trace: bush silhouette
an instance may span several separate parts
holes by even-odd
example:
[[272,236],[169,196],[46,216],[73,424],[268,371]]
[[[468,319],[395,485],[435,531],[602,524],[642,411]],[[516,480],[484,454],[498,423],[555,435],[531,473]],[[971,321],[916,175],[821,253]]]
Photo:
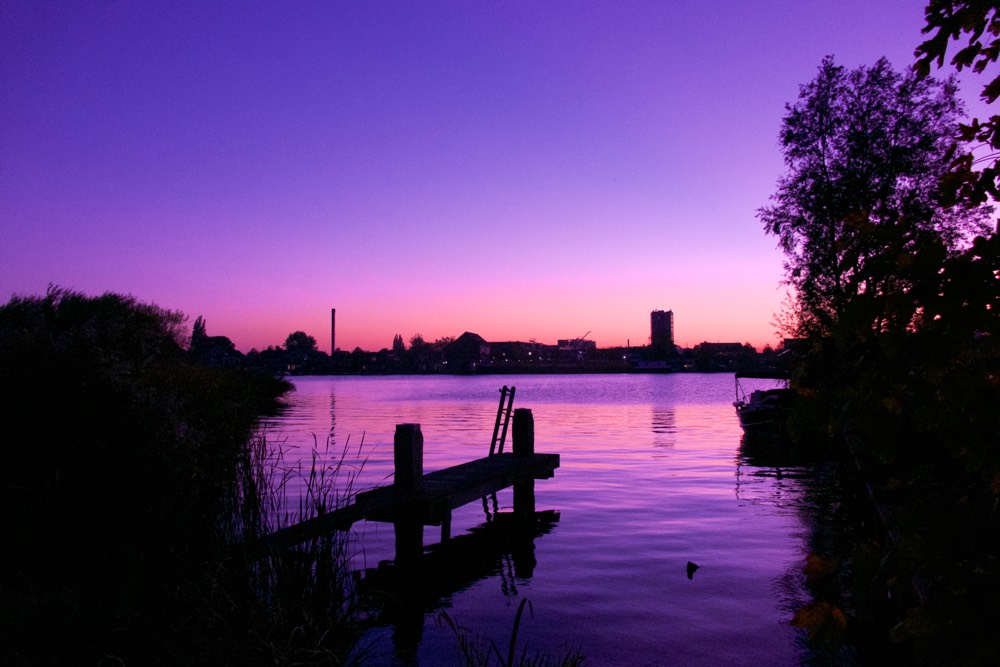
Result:
[[7,629],[0,641],[12,655],[38,654],[37,638],[61,638],[42,647],[43,662],[87,659],[130,642],[154,651],[152,636],[166,632],[160,625],[178,613],[182,591],[225,555],[235,465],[258,416],[274,407],[288,387],[283,381],[237,369],[204,368],[191,364],[184,348],[184,315],[115,294],[92,297],[52,287],[44,297],[16,297],[0,309],[0,414],[7,433],[4,444],[5,473],[0,488],[5,509],[0,527],[0,627]]

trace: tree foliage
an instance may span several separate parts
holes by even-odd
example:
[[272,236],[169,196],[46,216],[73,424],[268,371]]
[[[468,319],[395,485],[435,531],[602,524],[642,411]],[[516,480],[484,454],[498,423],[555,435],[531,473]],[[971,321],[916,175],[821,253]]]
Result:
[[207,366],[227,366],[238,367],[243,365],[244,361],[243,355],[236,349],[235,344],[226,336],[208,336],[207,331],[207,325],[205,320],[202,316],[198,316],[193,325],[189,349],[191,359],[196,363]]
[[203,316],[199,315],[196,319],[192,327],[191,348],[194,348],[201,344],[207,336],[207,330],[206,323]]
[[276,407],[275,399],[290,386],[269,376],[192,364],[184,348],[184,315],[114,293],[92,297],[52,287],[44,297],[16,297],[0,308],[0,419],[6,428],[2,452],[6,474],[0,482],[0,498],[5,508],[0,523],[0,663],[21,664],[11,656],[41,654],[38,664],[92,664],[116,642],[111,635],[138,637],[135,663],[149,664],[153,637],[167,630],[156,621],[171,617],[181,589],[203,575],[206,562],[225,557],[225,526],[229,524],[234,467],[256,417]]
[[395,334],[393,340],[392,347],[392,351],[396,354],[401,358],[405,353],[406,349],[405,344],[403,338],[400,334]]
[[[954,54],[949,63],[959,71],[969,67],[979,75],[997,61],[1000,51],[1000,9],[995,2],[979,0],[931,0],[925,10],[926,26],[921,30],[925,34],[933,33],[931,37],[919,45],[915,52],[917,59],[914,69],[920,76],[928,76],[934,63],[939,67],[943,66],[950,42],[968,36],[967,43]],[[972,151],[964,152],[954,143],[949,154],[951,159],[949,172],[942,181],[942,193],[951,200],[966,200],[976,204],[985,202],[988,198],[1000,199],[997,188],[1000,175],[1000,115],[994,114],[984,121],[974,118],[970,124],[962,124],[955,138],[967,143],[973,142]],[[991,105],[1000,95],[1000,74],[985,84],[979,97]],[[974,153],[978,148],[981,153],[977,158]]]
[[290,352],[294,351],[306,354],[316,351],[316,339],[302,331],[296,331],[288,335],[285,341],[285,349]]
[[945,207],[935,195],[937,182],[946,167],[950,139],[961,112],[954,83],[895,72],[884,57],[872,66],[848,70],[825,57],[814,80],[801,87],[797,103],[788,105],[779,135],[788,171],[779,181],[771,204],[757,211],[767,233],[777,236],[786,256],[786,276],[799,301],[798,333],[831,333],[835,326],[853,319],[853,336],[909,327],[916,307],[908,295],[925,256],[938,259],[983,228],[983,213]]
[[[924,601],[893,632],[910,644],[918,664],[989,664],[997,652],[995,621],[971,610],[983,609],[1000,595],[1000,515],[997,511],[1000,494],[1000,414],[995,407],[1000,397],[1000,241],[982,204],[996,194],[996,174],[983,169],[981,180],[971,158],[959,156],[955,137],[993,142],[985,124],[959,127],[954,85],[927,77],[931,60],[943,57],[949,40],[969,32],[971,46],[955,55],[954,65],[982,70],[997,57],[997,4],[930,0],[927,32],[937,26],[940,33],[918,50],[919,66],[907,74],[894,74],[885,62],[847,72],[826,58],[815,81],[802,87],[798,102],[789,106],[780,132],[789,173],[780,180],[771,205],[759,211],[766,231],[779,236],[795,298],[779,317],[791,321],[799,334],[813,334],[792,379],[800,397],[789,425],[801,432],[838,436],[879,501],[882,520],[894,543],[887,572],[903,591],[917,578],[924,586]],[[987,87],[983,97],[991,102],[1000,88]]]

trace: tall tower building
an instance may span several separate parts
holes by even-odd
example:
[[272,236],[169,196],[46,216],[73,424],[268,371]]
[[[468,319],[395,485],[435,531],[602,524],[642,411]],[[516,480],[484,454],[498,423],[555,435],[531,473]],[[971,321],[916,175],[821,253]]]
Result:
[[335,335],[336,313],[336,309],[331,309],[331,356],[336,352]]
[[659,355],[672,355],[675,350],[674,344],[673,315],[672,311],[655,310],[651,312],[651,328],[650,343],[654,352]]

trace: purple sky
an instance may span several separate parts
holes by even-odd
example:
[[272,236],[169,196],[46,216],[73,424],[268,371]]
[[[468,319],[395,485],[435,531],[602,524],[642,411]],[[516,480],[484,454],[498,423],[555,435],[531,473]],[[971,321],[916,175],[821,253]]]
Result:
[[[46,2],[5,0],[0,7],[0,296],[43,294],[49,283],[93,294],[115,291],[206,319],[209,335],[228,335],[242,351],[281,344],[291,331],[304,330],[329,349],[329,308],[337,307],[337,347],[375,349],[391,345],[394,333],[432,340],[473,330],[488,340],[536,340],[549,343],[586,333],[601,346],[647,343],[651,309],[673,309],[677,342],[726,341],[776,343],[772,319],[781,302],[782,257],[755,217],[784,169],[776,137],[784,109],[829,53],[850,68],[887,56],[898,69],[911,65],[923,22],[923,3],[915,0],[552,2]],[[964,97],[974,101],[979,89],[965,86]]]

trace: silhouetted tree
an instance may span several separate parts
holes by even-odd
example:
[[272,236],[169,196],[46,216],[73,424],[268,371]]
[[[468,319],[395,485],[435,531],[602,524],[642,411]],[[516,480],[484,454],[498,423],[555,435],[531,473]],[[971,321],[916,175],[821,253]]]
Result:
[[[884,62],[848,73],[826,58],[815,81],[803,87],[797,104],[788,108],[781,136],[790,173],[781,180],[773,205],[759,212],[768,232],[778,235],[786,252],[789,282],[797,288],[796,300],[783,316],[797,319],[799,331],[822,335],[796,347],[794,385],[800,395],[789,426],[800,434],[839,436],[879,500],[894,544],[887,573],[902,589],[915,571],[924,585],[920,610],[908,609],[905,617],[921,621],[906,628],[919,664],[989,664],[998,652],[994,620],[979,612],[1000,595],[1000,513],[996,512],[1000,477],[1000,410],[1000,316],[1000,236],[986,228],[984,210],[974,205],[996,194],[996,173],[971,174],[973,162],[955,158],[957,106],[952,85],[925,77],[896,75]],[[920,48],[918,68],[925,76],[934,53],[943,56],[950,35],[971,32],[973,42],[1000,34],[996,3],[932,1],[927,11],[929,28],[940,27],[939,35]],[[962,65],[993,63],[1000,47],[995,39],[987,45],[974,45],[955,56]],[[991,129],[979,138],[992,142]]]
[[286,338],[285,345],[285,363],[288,371],[297,374],[301,374],[307,372],[306,368],[309,361],[316,351],[316,342],[314,338],[301,331],[295,331]]
[[353,351],[350,353],[351,361],[351,371],[355,373],[362,373],[366,371],[371,355],[359,347],[355,347]]
[[315,338],[301,331],[295,331],[288,336],[285,341],[285,349],[289,352],[294,352],[306,355],[316,351],[316,342]]
[[442,358],[442,354],[441,350],[433,345],[426,342],[421,334],[418,333],[410,338],[410,348],[408,352],[410,369],[417,372],[426,372],[435,370],[440,365]]
[[[939,68],[943,66],[949,42],[968,34],[968,43],[954,54],[950,62],[959,72],[969,66],[977,73],[982,73],[1000,57],[1000,10],[996,3],[971,0],[932,0],[925,9],[926,24],[921,32],[934,35],[916,48],[917,62],[913,68],[922,76],[929,76],[932,63],[936,62]],[[962,152],[958,144],[952,145],[950,170],[941,183],[941,191],[949,200],[964,199],[976,204],[983,203],[989,198],[998,199],[998,178],[1000,174],[1000,115],[993,114],[985,122],[975,118],[969,125],[962,124],[956,138],[967,144],[972,142],[988,149],[988,153],[977,158],[972,151]],[[1000,76],[994,76],[983,88],[979,97],[991,105],[1000,95]]]
[[279,346],[270,346],[260,351],[253,349],[247,354],[247,363],[249,367],[275,375],[281,375],[287,371],[286,351]]
[[192,360],[200,364],[212,366],[239,366],[243,364],[244,357],[236,348],[234,343],[226,336],[208,336],[206,322],[202,316],[198,316],[193,326],[189,350]]
[[193,349],[202,343],[207,335],[205,319],[200,315],[199,315],[194,322],[192,330],[191,347]]
[[826,56],[814,81],[801,87],[798,102],[787,107],[780,134],[788,173],[780,179],[771,205],[757,211],[767,233],[776,235],[786,255],[786,278],[795,289],[800,313],[799,324],[815,333],[831,333],[836,325],[852,320],[852,336],[909,327],[915,305],[888,302],[907,294],[913,281],[906,273],[920,264],[917,255],[926,251],[935,261],[985,227],[983,212],[945,207],[936,198],[936,186],[947,165],[947,153],[961,109],[954,83],[896,73],[883,57],[873,66],[847,70]]
[[[112,293],[94,297],[52,287],[44,297],[16,297],[0,308],[0,418],[6,431],[1,446],[6,475],[0,486],[0,612],[0,664],[91,664],[110,656],[130,664],[173,663],[163,655],[187,635],[188,619],[199,618],[190,606],[193,591],[207,575],[216,583],[216,564],[233,557],[228,533],[234,510],[231,494],[237,463],[258,415],[276,407],[274,399],[290,387],[282,382],[238,369],[208,368],[190,362],[182,314]],[[200,600],[220,591],[214,585]],[[62,640],[51,641],[56,628]]]

